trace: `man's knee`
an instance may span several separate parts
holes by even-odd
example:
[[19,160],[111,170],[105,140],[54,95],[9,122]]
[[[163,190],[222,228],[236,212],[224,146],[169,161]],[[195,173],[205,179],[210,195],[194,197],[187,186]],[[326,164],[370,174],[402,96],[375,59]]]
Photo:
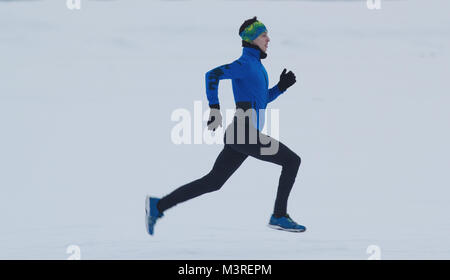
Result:
[[287,167],[294,169],[298,169],[300,167],[301,163],[301,158],[297,154],[293,153],[289,158],[286,163]]
[[296,165],[300,166],[301,164],[301,157],[296,154],[295,155],[295,159]]
[[217,191],[221,189],[225,182],[225,181],[217,177],[217,174],[212,173],[212,172],[205,176],[205,180],[207,191],[208,192],[212,192]]

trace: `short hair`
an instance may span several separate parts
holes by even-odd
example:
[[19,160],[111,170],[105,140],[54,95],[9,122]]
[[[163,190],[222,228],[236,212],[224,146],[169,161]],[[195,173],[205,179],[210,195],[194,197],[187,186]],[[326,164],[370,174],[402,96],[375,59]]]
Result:
[[239,36],[245,29],[246,28],[252,24],[257,21],[257,17],[256,16],[252,17],[254,18],[248,19],[240,26],[239,31]]

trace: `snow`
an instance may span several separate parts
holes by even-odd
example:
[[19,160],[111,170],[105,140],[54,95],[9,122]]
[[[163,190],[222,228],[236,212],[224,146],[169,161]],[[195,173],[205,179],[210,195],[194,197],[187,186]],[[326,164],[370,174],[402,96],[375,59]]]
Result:
[[[67,259],[69,245],[79,245],[82,259],[368,259],[367,247],[379,245],[382,259],[450,259],[450,200],[449,97],[450,35],[449,0],[382,1],[382,10],[368,10],[365,1],[82,1],[82,10],[68,10],[64,1],[0,1],[0,259]],[[222,145],[174,145],[169,135],[175,124],[169,117],[178,107],[193,111],[194,101],[201,100],[206,111],[204,74],[214,67],[231,62],[241,55],[240,39],[237,34],[241,22],[255,15],[268,27],[271,40],[265,65],[272,86],[276,83],[283,68],[295,71],[298,82],[268,107],[280,109],[280,140],[302,157],[302,164],[289,200],[288,211],[293,218],[308,228],[305,233],[297,234],[273,230],[266,226],[272,211],[281,167],[249,158],[219,191],[199,197],[170,209],[158,223],[153,238],[147,235],[144,226],[144,199],[147,194],[161,196],[208,173]],[[233,108],[231,82],[220,83],[219,96],[222,108]]]

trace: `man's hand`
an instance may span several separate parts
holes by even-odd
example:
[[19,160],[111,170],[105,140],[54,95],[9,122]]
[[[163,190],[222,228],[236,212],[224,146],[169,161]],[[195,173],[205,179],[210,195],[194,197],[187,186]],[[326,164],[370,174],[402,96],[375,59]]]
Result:
[[220,108],[219,104],[212,104],[214,105],[210,105],[210,112],[209,119],[207,123],[208,129],[209,130],[215,131],[216,128],[220,126],[222,127],[222,116],[220,112]]
[[290,70],[287,74],[286,71],[286,67],[281,74],[280,76],[280,80],[278,84],[278,87],[281,92],[283,92],[288,88],[293,85],[296,81],[296,79],[295,74],[291,71]]

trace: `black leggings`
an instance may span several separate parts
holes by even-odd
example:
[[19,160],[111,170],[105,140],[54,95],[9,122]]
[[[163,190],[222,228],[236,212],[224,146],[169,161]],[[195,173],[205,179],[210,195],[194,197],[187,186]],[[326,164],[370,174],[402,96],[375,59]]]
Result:
[[[287,205],[288,197],[292,188],[301,162],[301,158],[282,143],[269,136],[261,133],[246,119],[245,124],[245,142],[238,142],[237,135],[237,118],[235,117],[234,122],[228,126],[224,134],[224,147],[218,156],[211,171],[201,178],[184,185],[178,188],[171,193],[161,199],[157,205],[159,210],[163,212],[177,204],[207,193],[219,190],[233,173],[234,173],[249,155],[261,160],[274,163],[282,167],[274,209],[274,215],[281,216],[287,214]],[[266,152],[262,152],[261,148],[266,148],[270,146],[279,148],[276,153],[272,154]],[[250,130],[258,135],[256,141],[250,141]],[[234,127],[234,140],[227,140],[227,136]]]

